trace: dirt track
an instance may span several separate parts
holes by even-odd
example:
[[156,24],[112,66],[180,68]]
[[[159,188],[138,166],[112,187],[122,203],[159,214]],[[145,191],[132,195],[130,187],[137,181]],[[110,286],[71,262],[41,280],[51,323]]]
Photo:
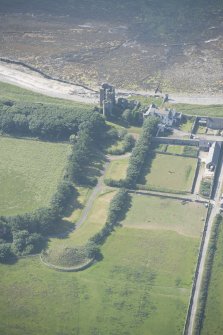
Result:
[[[67,84],[54,80],[44,78],[42,75],[38,74],[33,71],[25,69],[22,66],[10,65],[0,62],[0,81],[6,83],[13,84],[20,87],[31,90],[38,93],[57,98],[64,99],[92,104],[98,103],[98,94],[80,86],[71,84]],[[223,104],[223,95],[211,95],[207,96],[203,95],[192,95],[174,94],[170,96],[172,102],[179,103],[197,104],[204,105],[208,105]],[[129,94],[138,94],[147,96],[147,95],[155,93],[148,91],[128,91],[122,90],[118,93]]]

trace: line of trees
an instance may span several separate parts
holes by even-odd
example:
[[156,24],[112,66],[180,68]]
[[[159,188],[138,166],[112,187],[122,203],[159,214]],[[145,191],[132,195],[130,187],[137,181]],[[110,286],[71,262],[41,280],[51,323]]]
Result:
[[132,188],[136,186],[137,180],[141,173],[146,159],[148,155],[150,148],[152,136],[154,136],[157,130],[158,120],[157,118],[153,117],[145,120],[143,125],[142,132],[142,133],[135,146],[132,152],[132,154],[130,158],[129,165],[127,171],[127,176],[125,181],[125,185]]
[[101,132],[105,126],[105,122],[102,116],[94,110],[84,110],[80,108],[80,110],[75,110],[71,108],[54,105],[40,104],[42,103],[34,104],[30,104],[14,103],[7,100],[5,103],[0,105],[0,132],[16,136],[22,136],[37,137],[41,139],[54,141],[61,140],[68,140],[71,135],[78,133],[80,125],[85,121],[92,122],[95,126],[95,132]]
[[[87,179],[85,171],[87,166],[90,164],[95,148],[100,142],[105,135],[106,126],[103,118],[97,113],[92,113],[90,118],[79,126],[77,137],[72,146],[72,152],[68,160],[66,171],[63,179],[58,185],[56,193],[54,194],[48,207],[41,208],[31,213],[27,213],[20,215],[5,217],[0,217],[0,261],[5,263],[18,256],[25,255],[38,252],[42,249],[46,240],[46,236],[53,231],[62,218],[70,200],[74,196],[75,192],[73,181],[77,182],[80,184],[88,182],[88,185],[92,180]],[[87,250],[91,250],[90,245]]]

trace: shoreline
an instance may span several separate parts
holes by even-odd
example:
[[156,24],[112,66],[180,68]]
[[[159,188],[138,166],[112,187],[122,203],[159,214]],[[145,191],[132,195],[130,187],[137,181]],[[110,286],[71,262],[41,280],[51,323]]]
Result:
[[[7,63],[0,61],[0,82],[14,85],[28,90],[55,98],[91,104],[98,104],[99,98],[99,93],[93,88],[88,88],[79,84],[69,83],[63,81],[55,78],[46,78],[45,75],[22,65]],[[179,103],[199,105],[223,105],[223,94],[197,94],[169,93],[170,102],[175,103]],[[132,96],[130,95],[149,96],[154,95],[154,92],[141,90],[137,91],[121,89],[116,89],[117,94],[120,96]]]

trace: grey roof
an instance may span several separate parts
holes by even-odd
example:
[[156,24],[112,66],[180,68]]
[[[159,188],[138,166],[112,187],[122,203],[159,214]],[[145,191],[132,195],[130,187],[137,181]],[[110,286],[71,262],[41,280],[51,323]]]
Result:
[[206,165],[212,165],[216,167],[217,165],[220,154],[221,147],[221,143],[217,142],[214,142],[211,147],[210,147],[208,156],[206,161]]
[[208,117],[207,122],[207,127],[211,129],[219,130],[222,129],[223,131],[223,118],[214,118]]
[[209,141],[204,139],[200,139],[199,141],[199,145],[200,147],[204,147],[209,148],[210,146],[210,142]]

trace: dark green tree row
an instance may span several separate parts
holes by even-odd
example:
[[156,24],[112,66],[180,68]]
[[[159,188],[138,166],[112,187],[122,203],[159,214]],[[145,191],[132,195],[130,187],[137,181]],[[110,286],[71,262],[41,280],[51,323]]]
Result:
[[152,136],[154,136],[157,130],[158,120],[158,119],[153,117],[145,120],[143,125],[142,132],[142,133],[133,150],[130,158],[129,165],[127,171],[127,176],[125,182],[126,186],[129,187],[135,187],[137,180],[141,173],[144,164],[147,157],[149,153],[151,142]]
[[63,107],[54,105],[40,104],[12,104],[6,102],[5,105],[0,104],[0,131],[6,134],[17,136],[22,136],[37,137],[41,139],[54,140],[52,141],[61,140],[69,140],[70,135],[78,133],[80,125],[86,121],[94,123],[94,135],[97,136],[103,130],[105,123],[102,116],[94,110],[75,110],[71,108]]

